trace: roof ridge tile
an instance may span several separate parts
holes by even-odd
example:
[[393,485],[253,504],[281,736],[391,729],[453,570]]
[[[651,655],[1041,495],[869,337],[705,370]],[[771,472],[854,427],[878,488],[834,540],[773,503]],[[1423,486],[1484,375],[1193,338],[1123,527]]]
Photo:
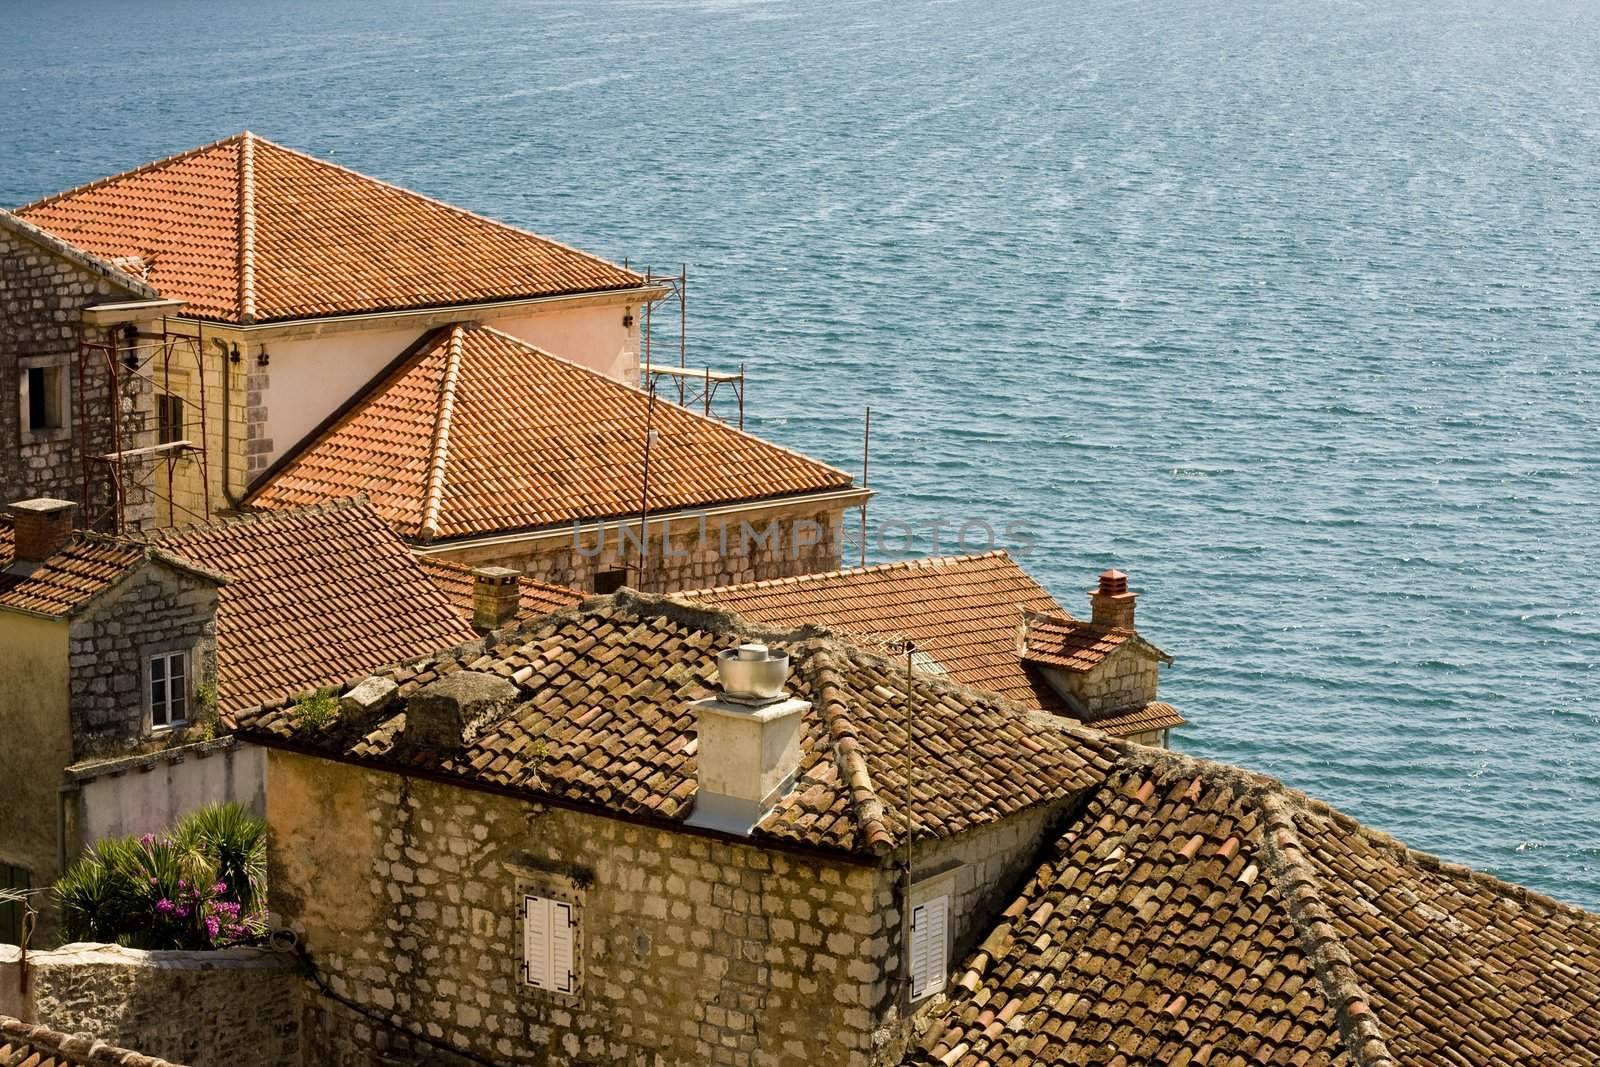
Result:
[[718,586],[706,587],[678,592],[671,595],[682,597],[714,591],[747,591],[804,584],[830,579],[862,576],[914,568],[926,568],[953,566],[1001,557],[1009,557],[1006,549],[994,549],[983,553],[931,557],[921,557],[910,560],[897,560],[857,567],[832,570]]
[[227,145],[246,136],[247,130],[214,141],[169,155],[111,175],[105,176],[24,204],[13,210],[18,214],[37,209],[134,176],[175,164]]
[[253,135],[246,131],[240,135],[238,158],[239,184],[237,189],[239,238],[238,314],[242,323],[251,325],[256,319],[255,269],[255,176]]
[[[812,642],[808,662],[814,673],[813,683],[818,703],[832,742],[831,748],[843,783],[849,791],[854,815],[862,842],[870,852],[879,855],[887,853],[894,845],[893,837],[884,823],[885,807],[875,788],[853,724],[846,712],[830,650],[824,641]],[[908,822],[903,830],[909,838],[911,828]]]
[[439,402],[431,457],[419,533],[424,540],[432,540],[438,536],[448,460],[449,439],[463,354],[463,325],[458,323],[450,327],[450,335],[444,371],[441,381]]

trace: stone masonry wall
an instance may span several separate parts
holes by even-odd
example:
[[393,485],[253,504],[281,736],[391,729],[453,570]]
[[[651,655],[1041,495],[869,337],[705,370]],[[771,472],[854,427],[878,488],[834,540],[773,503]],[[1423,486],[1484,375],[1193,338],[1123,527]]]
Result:
[[[838,570],[841,566],[843,509],[789,504],[706,518],[704,535],[697,518],[679,518],[667,524],[651,520],[645,574],[630,573],[627,584],[641,591],[663,593]],[[514,568],[540,580],[592,590],[596,574],[638,565],[638,523],[633,523],[625,533],[590,523],[555,538],[453,551],[446,547],[429,553],[472,566],[497,565]],[[663,550],[663,526],[668,548]]]
[[[0,503],[47,494],[85,504],[90,517],[109,518],[109,482],[97,479],[88,501],[83,500],[83,474],[79,446],[96,454],[112,450],[109,376],[99,372],[87,375],[82,393],[76,380],[82,307],[89,304],[134,298],[129,289],[57,252],[0,225]],[[27,367],[59,367],[68,378],[65,428],[23,433],[21,382]],[[124,379],[121,401],[123,420],[137,423],[152,408],[148,389],[140,379]],[[133,493],[128,511],[137,524],[154,506],[148,494]]]
[[233,949],[211,952],[147,952],[106,945],[77,945],[28,955],[29,993],[20,993],[19,949],[0,945],[0,1012],[69,1033],[85,1032],[110,1043],[193,1067],[282,1067],[301,1063],[300,1039],[301,984],[293,956],[259,949]]
[[[69,647],[70,701],[75,759],[124,753],[198,739],[214,712],[202,705],[207,686],[215,677],[215,618],[218,587],[200,577],[155,561],[145,565],[71,623]],[[156,732],[149,728],[146,665],[150,655],[182,649],[190,650],[189,728]]]
[[[275,908],[294,927],[334,993],[388,1017],[389,1026],[325,1008],[320,1014],[344,1023],[307,1036],[318,1063],[447,1062],[403,1034],[408,1030],[501,1064],[795,1067],[869,1065],[896,969],[889,961],[899,916],[893,889],[879,868],[808,859],[715,839],[534,805],[529,802],[272,751],[268,771],[268,819],[276,843],[271,874]],[[525,890],[569,900],[577,906],[577,990],[571,997],[529,987],[522,977],[519,906]]]
[[1091,716],[1156,700],[1159,680],[1159,661],[1125,644],[1105,659],[1095,670],[1083,673],[1056,672],[1063,678],[1071,693],[1083,704]]

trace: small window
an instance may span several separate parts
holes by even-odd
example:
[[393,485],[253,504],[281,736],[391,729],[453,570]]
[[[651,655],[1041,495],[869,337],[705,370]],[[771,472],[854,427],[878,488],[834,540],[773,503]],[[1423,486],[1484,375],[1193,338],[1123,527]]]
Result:
[[184,439],[184,424],[183,420],[184,402],[181,396],[163,393],[156,396],[156,406],[158,429],[158,443],[163,444],[176,442]]
[[523,964],[525,983],[536,988],[561,993],[575,992],[574,948],[577,932],[576,910],[571,903],[526,894],[523,899]]
[[27,419],[27,429],[32,432],[64,428],[65,421],[64,371],[62,367],[32,367],[26,369],[23,381]]
[[625,568],[597,572],[594,578],[594,592],[598,594],[606,594],[613,593],[627,584],[628,572]]
[[911,983],[911,999],[917,1000],[942,990],[947,976],[948,930],[949,896],[942,895],[927,899],[912,908],[909,967]]
[[186,652],[176,652],[153,657],[150,661],[149,681],[150,689],[151,724],[153,728],[166,728],[180,725],[187,721],[188,677]]

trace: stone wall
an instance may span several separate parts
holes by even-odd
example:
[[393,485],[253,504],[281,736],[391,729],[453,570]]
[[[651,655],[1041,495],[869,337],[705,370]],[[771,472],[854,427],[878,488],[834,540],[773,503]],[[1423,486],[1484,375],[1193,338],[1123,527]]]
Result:
[[[894,992],[898,911],[892,878],[882,869],[780,853],[675,830],[651,828],[273,750],[268,759],[268,819],[276,844],[270,876],[277,913],[292,924],[334,992],[387,1017],[389,1026],[358,1020],[308,1036],[319,1063],[355,1066],[382,1055],[405,1061],[414,1044],[400,1035],[409,1030],[498,1063],[554,1065],[863,1065],[874,1062],[874,1033]],[[570,996],[529,987],[520,972],[522,891],[569,900],[577,906],[577,989]]]
[[1059,686],[1085,708],[1091,722],[1095,716],[1157,700],[1160,661],[1129,643],[1116,650],[1093,670],[1086,672],[1051,671]]
[[[0,225],[0,503],[36,496],[51,496],[80,502],[91,517],[109,518],[109,483],[99,478],[92,487],[90,499],[84,500],[80,446],[96,454],[112,450],[110,377],[101,372],[89,374],[80,393],[77,370],[82,307],[90,304],[136,298],[132,291],[106,275],[8,226]],[[28,367],[56,367],[67,377],[66,425],[62,429],[24,432],[21,396],[23,375]],[[122,418],[136,423],[152,409],[149,390],[141,380],[124,378],[120,402]],[[153,506],[147,494],[135,494],[129,512],[138,523]]]
[[[215,676],[215,619],[218,586],[199,576],[156,561],[141,567],[116,589],[71,621],[69,657],[74,759],[120,754],[197,739],[215,712],[202,707],[202,695]],[[189,729],[157,732],[149,728],[147,659],[155,653],[189,649],[191,678]]]
[[22,994],[20,950],[0,945],[0,1015],[10,1015],[68,1033],[85,1032],[110,1043],[193,1067],[274,1067],[300,1063],[301,980],[293,955],[246,947],[209,952],[142,951],[107,945],[75,944],[54,951],[28,953],[28,993]]
[[496,565],[514,568],[541,580],[582,589],[594,589],[596,574],[630,568],[626,584],[641,591],[663,593],[838,570],[841,565],[844,507],[794,503],[772,505],[726,515],[703,517],[692,512],[666,521],[651,519],[644,574],[638,573],[639,545],[638,524],[583,524],[556,536],[458,550],[442,545],[426,553],[471,566]]

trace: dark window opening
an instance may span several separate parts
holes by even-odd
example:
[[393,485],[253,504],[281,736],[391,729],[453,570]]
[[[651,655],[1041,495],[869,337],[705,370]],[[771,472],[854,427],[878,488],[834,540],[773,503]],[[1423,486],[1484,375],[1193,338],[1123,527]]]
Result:
[[32,431],[58,429],[64,426],[64,413],[62,399],[62,367],[35,367],[26,369],[26,378],[28,413],[28,429]]
[[183,397],[171,394],[157,394],[156,403],[158,430],[158,443],[163,444],[175,442],[183,439],[184,428],[183,421]]
[[[22,902],[0,898],[0,943],[19,944],[22,932],[22,923],[26,908]],[[26,868],[0,863],[0,890],[12,889],[25,891],[31,889],[31,872]]]
[[593,588],[597,594],[607,594],[612,593],[627,584],[628,572],[625,568],[613,570],[602,571],[595,573]]

